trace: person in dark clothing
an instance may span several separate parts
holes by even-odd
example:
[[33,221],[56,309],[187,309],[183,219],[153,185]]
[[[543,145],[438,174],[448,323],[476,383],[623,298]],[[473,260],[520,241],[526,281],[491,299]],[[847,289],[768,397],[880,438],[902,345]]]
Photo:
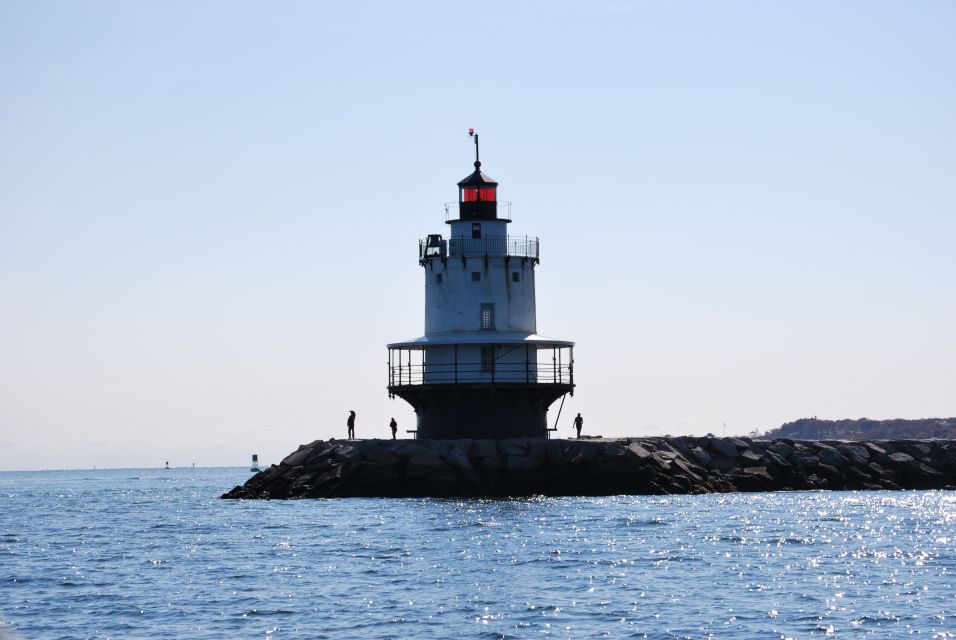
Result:
[[355,439],[355,421],[356,413],[354,410],[350,410],[350,414],[347,421],[348,433],[348,439]]
[[580,412],[579,412],[574,420],[573,425],[576,430],[577,434],[577,438],[580,439],[581,437],[581,431],[583,427],[583,419]]
[[396,438],[397,430],[398,426],[396,420],[392,417],[389,425],[391,429],[392,435],[392,439],[395,440]]

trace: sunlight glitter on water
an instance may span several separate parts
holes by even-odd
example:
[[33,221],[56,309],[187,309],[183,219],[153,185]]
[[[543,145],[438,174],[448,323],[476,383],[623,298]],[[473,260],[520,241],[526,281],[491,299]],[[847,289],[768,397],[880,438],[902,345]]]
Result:
[[0,473],[0,621],[22,637],[216,637],[257,634],[273,638],[316,637],[504,637],[534,635],[566,637],[801,637],[821,635],[885,637],[913,633],[944,639],[956,626],[952,531],[956,522],[956,497],[951,492],[738,494],[664,497],[548,498],[517,500],[325,500],[290,502],[220,502],[215,496],[247,475],[239,470],[194,469],[173,472],[136,470],[136,490],[129,490],[129,472]]

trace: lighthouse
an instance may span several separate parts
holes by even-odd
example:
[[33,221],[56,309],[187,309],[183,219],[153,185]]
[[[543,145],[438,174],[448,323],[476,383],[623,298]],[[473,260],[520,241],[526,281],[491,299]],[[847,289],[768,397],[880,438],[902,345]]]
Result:
[[433,233],[418,241],[418,258],[425,279],[425,311],[424,336],[388,345],[388,390],[390,397],[400,397],[413,407],[417,416],[417,437],[426,439],[548,437],[547,409],[558,399],[574,391],[573,366],[573,342],[548,338],[537,334],[535,277],[540,258],[540,242],[537,237],[508,235],[512,203],[497,201],[498,183],[481,170],[477,132],[469,131],[475,146],[474,171],[458,183],[458,201],[445,204],[446,234]]

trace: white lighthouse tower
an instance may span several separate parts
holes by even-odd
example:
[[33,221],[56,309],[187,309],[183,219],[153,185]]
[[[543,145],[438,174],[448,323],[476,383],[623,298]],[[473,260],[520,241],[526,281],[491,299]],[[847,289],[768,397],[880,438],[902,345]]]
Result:
[[[418,439],[547,437],[547,407],[566,393],[573,393],[573,342],[546,338],[537,334],[535,294],[535,269],[539,262],[539,240],[535,237],[508,235],[511,203],[497,202],[497,182],[481,172],[477,134],[471,131],[475,144],[474,172],[458,183],[459,202],[445,205],[449,235],[431,234],[419,242],[419,262],[425,274],[425,334],[416,339],[388,344],[389,395],[404,398],[416,410]],[[499,203],[506,211],[506,217],[499,217]]]

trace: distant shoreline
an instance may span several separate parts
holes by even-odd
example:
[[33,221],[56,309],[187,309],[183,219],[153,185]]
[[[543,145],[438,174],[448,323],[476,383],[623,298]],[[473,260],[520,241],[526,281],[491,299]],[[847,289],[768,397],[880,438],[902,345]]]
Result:
[[808,440],[830,439],[857,440],[877,439],[882,440],[936,439],[945,439],[956,440],[956,418],[891,419],[881,420],[864,418],[854,419],[827,420],[814,417],[801,419],[787,423],[766,432],[758,439],[786,438]]
[[[813,417],[798,419],[767,431],[762,436],[753,431],[749,437],[756,441],[768,441],[776,439],[786,439],[816,441],[841,440],[956,440],[956,418],[886,419],[881,420],[864,418],[830,420]],[[157,466],[139,467],[89,467],[30,469],[0,469],[0,473],[16,473],[73,471],[166,470],[161,463]],[[167,470],[190,469],[248,469],[248,465],[222,466],[184,466],[172,466]],[[659,436],[630,436],[621,439],[655,439]],[[681,436],[688,439],[693,436]],[[714,437],[712,433],[706,437]]]
[[248,470],[248,465],[224,466],[170,466],[168,469],[161,465],[160,466],[140,467],[94,467],[34,469],[0,469],[0,474],[7,473],[42,473],[65,472],[88,472],[111,471],[165,471],[188,470],[213,469],[225,469]]

